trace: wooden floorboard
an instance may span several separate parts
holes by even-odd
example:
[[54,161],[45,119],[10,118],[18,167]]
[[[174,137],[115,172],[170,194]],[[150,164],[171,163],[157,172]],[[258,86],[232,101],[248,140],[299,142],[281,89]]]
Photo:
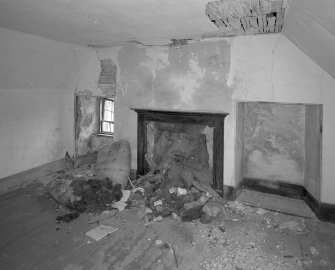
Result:
[[[119,230],[97,242],[85,236],[86,232],[96,227],[98,223],[91,222],[98,217],[87,214],[83,214],[78,218],[69,223],[56,224],[56,217],[64,212],[57,209],[57,204],[49,197],[41,184],[33,184],[11,193],[0,196],[0,269],[9,270],[141,270],[163,269],[170,270],[175,269],[176,261],[170,251],[158,246],[155,240],[161,240],[165,243],[173,244],[177,251],[177,259],[181,265],[180,269],[202,269],[199,264],[205,260],[220,259],[224,260],[228,254],[226,248],[232,248],[234,253],[239,251],[248,254],[250,247],[244,244],[266,236],[268,243],[258,242],[259,250],[271,251],[271,254],[261,253],[269,259],[277,258],[283,254],[308,254],[311,245],[315,246],[320,252],[320,258],[323,258],[333,266],[335,262],[333,251],[335,247],[335,225],[323,223],[308,218],[304,222],[314,230],[305,229],[306,234],[296,236],[295,232],[281,232],[274,225],[293,220],[298,222],[301,218],[276,213],[269,211],[262,215],[258,215],[253,207],[253,214],[247,215],[241,215],[227,207],[221,218],[210,224],[205,225],[198,222],[182,222],[177,219],[170,217],[146,227],[143,221],[143,216],[139,215],[140,208],[133,207],[117,214],[114,218],[100,220],[100,224],[115,226]],[[226,243],[226,238],[231,237],[234,241],[229,242],[233,247],[225,245],[219,247],[213,240],[215,230],[215,237]],[[221,252],[227,252],[222,256],[212,257],[212,252],[219,248]],[[275,246],[278,241],[284,241],[283,250],[279,250]],[[318,261],[313,262],[315,267],[310,269],[321,269]],[[254,261],[254,256],[250,255],[247,260],[251,265]],[[265,217],[269,218],[271,225],[263,221]],[[225,232],[217,230],[219,226],[224,227]],[[283,259],[288,263],[292,258]],[[264,266],[262,269],[271,269]],[[267,245],[272,245],[270,250]],[[233,260],[239,260],[238,256]]]

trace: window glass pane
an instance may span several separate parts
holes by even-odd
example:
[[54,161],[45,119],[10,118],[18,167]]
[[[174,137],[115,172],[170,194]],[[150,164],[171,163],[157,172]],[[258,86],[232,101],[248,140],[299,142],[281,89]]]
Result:
[[110,125],[108,122],[103,122],[102,125],[102,132],[111,132]]
[[110,111],[104,111],[104,116],[103,117],[104,119],[102,120],[111,121],[112,121],[112,112]]
[[114,131],[114,122],[113,124],[114,118],[114,100],[108,99],[101,99],[100,106],[100,114],[101,132],[104,133],[113,133]]
[[109,100],[105,100],[105,110],[112,111],[113,109],[113,101]]

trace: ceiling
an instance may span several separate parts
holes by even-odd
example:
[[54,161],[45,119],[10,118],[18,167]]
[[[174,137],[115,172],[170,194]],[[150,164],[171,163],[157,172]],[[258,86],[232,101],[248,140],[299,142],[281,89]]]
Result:
[[335,0],[288,0],[289,7],[286,13],[283,34],[307,55],[332,76],[335,78]]
[[170,38],[187,38],[195,36],[200,36],[204,33],[218,31],[215,25],[211,23],[205,14],[205,7],[208,0],[0,0],[0,27],[12,29],[60,41],[82,45],[114,46],[126,41],[136,41],[151,44],[171,42]]
[[[171,43],[171,39],[191,38],[198,39],[204,36],[211,36],[220,35],[220,31],[207,17],[205,11],[208,0],[0,0],[0,27],[7,28],[64,42],[81,45],[102,46],[113,46],[128,43],[142,43],[146,45],[162,45]],[[286,12],[283,33],[287,37],[311,58],[335,78],[335,0],[256,0],[261,2],[287,2],[288,7]],[[255,0],[222,0],[227,2],[233,1],[243,5]]]

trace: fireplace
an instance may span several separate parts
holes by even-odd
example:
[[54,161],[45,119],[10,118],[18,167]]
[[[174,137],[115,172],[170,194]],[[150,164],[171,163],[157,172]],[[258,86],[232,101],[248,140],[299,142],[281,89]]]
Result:
[[[223,178],[224,124],[224,119],[228,114],[223,112],[201,111],[158,110],[154,109],[132,108],[132,110],[136,111],[138,116],[137,141],[137,175],[143,175],[149,172],[157,160],[148,158],[148,137],[151,129],[157,129],[161,132],[164,127],[167,129],[162,134],[174,132],[172,137],[176,137],[180,143],[185,142],[187,144],[189,140],[201,142],[206,134],[203,130],[208,128],[212,131],[206,133],[212,139],[211,143],[206,145],[212,148],[207,150],[210,155],[208,159],[211,166],[212,177],[211,186],[215,189],[223,191]],[[199,151],[202,153],[199,158],[202,165],[206,167],[206,162],[203,158],[203,151]],[[198,148],[202,149],[204,144],[200,144]],[[186,148],[177,144],[178,148]]]

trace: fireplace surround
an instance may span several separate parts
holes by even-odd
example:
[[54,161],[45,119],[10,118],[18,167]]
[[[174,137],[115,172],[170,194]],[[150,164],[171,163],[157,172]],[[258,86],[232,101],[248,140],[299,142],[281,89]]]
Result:
[[151,171],[145,157],[147,150],[147,124],[152,121],[155,121],[167,123],[198,125],[207,126],[213,129],[213,147],[212,151],[213,155],[213,164],[212,177],[213,175],[212,188],[223,191],[223,182],[224,138],[224,120],[228,113],[211,111],[193,111],[171,110],[164,110],[141,108],[130,108],[137,113],[137,175],[143,175]]

